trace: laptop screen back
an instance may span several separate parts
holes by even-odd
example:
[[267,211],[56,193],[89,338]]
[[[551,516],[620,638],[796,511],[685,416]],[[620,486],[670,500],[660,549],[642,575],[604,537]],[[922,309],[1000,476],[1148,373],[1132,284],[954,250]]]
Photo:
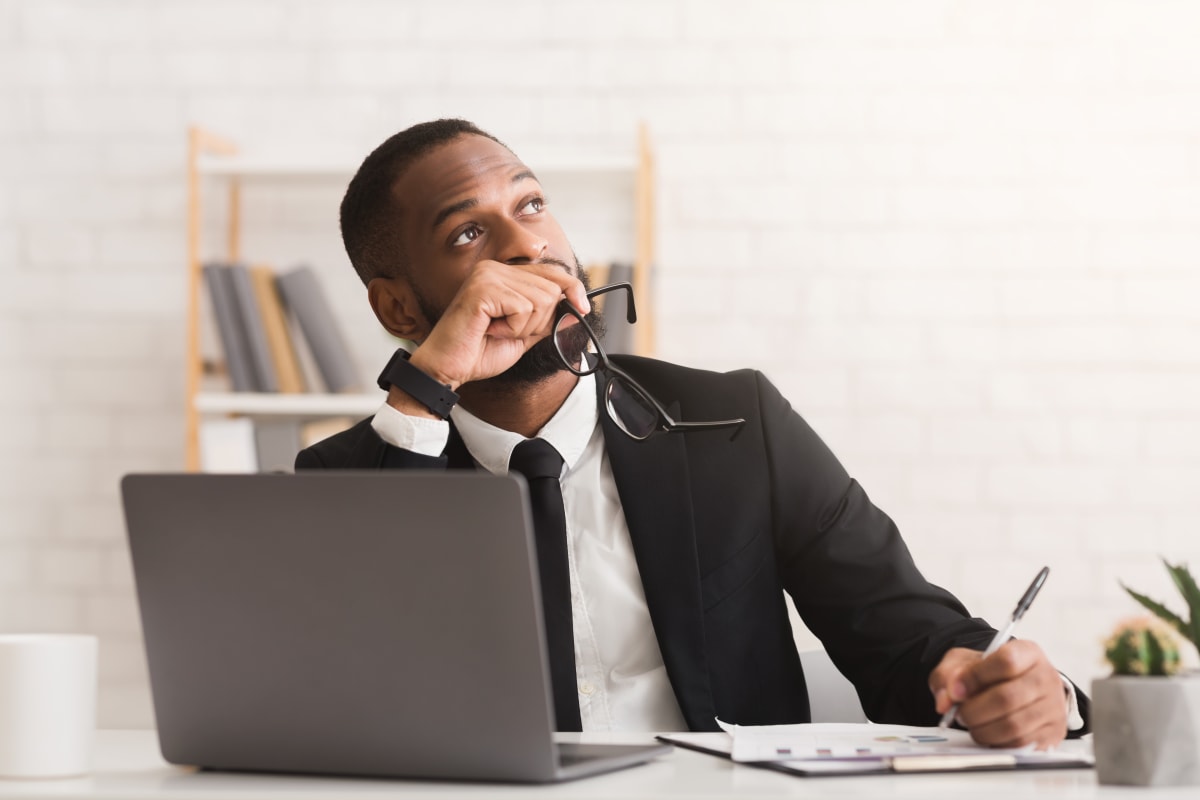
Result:
[[521,479],[470,472],[329,472],[292,475],[134,475],[125,477],[122,488],[162,750],[168,761],[216,768],[400,776],[537,780],[553,774],[552,715],[526,496]]

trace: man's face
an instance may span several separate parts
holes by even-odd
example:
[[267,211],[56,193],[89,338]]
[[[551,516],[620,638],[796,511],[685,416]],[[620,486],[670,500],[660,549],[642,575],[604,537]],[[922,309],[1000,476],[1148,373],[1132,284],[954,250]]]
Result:
[[[476,262],[489,260],[512,264],[541,262],[557,265],[587,283],[566,236],[546,206],[543,190],[533,173],[509,149],[483,136],[465,135],[437,148],[411,165],[392,188],[399,215],[409,283],[429,325],[435,325]],[[563,368],[550,336],[539,342],[498,379],[516,382],[539,381]],[[571,341],[563,342],[567,355],[582,354],[588,340],[581,326],[570,327]],[[602,324],[593,315],[588,320]]]

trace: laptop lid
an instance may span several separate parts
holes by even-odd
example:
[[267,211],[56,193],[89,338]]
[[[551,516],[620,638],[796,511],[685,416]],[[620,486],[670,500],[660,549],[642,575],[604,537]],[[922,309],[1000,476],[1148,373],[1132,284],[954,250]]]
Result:
[[543,781],[557,778],[552,705],[526,492],[521,478],[476,472],[338,472],[287,475],[129,475],[121,483],[162,752],[169,762],[225,769],[494,780]]

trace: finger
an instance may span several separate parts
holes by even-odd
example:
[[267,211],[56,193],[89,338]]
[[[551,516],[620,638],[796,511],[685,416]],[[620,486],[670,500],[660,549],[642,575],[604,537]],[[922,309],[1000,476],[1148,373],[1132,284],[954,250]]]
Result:
[[503,318],[493,320],[488,329],[488,335],[497,338],[509,339],[523,342],[528,347],[545,338],[553,333],[553,321],[534,311],[535,312],[511,314]]
[[1045,706],[1032,706],[983,725],[974,725],[969,728],[972,738],[979,743],[994,747],[1014,748],[1025,747],[1032,744],[1041,749],[1052,747],[1064,740],[1068,731],[1065,716],[1061,718]]
[[[928,685],[934,697],[936,710],[939,714],[944,713],[954,702],[966,696],[965,688],[961,686],[960,676],[980,661],[981,656],[980,652],[964,648],[952,648],[946,652],[942,659],[929,676]],[[958,684],[958,691],[952,694],[951,688]]]
[[989,687],[961,703],[958,715],[963,724],[972,729],[981,728],[999,723],[1008,718],[1036,708],[1048,698],[1043,688],[1030,681],[1017,680]]
[[558,288],[559,295],[564,296],[571,305],[582,314],[587,314],[592,309],[586,295],[586,290],[578,277],[560,264],[548,263],[536,263],[522,267],[529,269],[538,276],[555,284]]
[[[501,278],[501,285],[505,291],[498,293],[497,297],[505,301],[504,305],[492,312],[496,317],[502,312],[509,320],[513,335],[519,338],[535,337],[541,338],[551,333],[558,314],[559,303],[564,298],[561,284],[521,267]],[[549,269],[544,265],[538,265],[540,270]]]
[[586,294],[586,290],[581,282],[577,280],[565,289],[564,293],[569,303],[581,314],[585,315],[591,312],[591,304]]
[[481,272],[464,294],[464,303],[475,308],[489,319],[488,333],[509,338],[523,338],[548,336],[562,292],[557,284],[521,269],[517,269],[504,265],[497,265],[496,269]]
[[1041,664],[1049,664],[1039,645],[1033,642],[1013,640],[1002,646],[995,652],[980,661],[960,676],[966,692],[965,696],[971,696],[990,686],[1013,680],[1029,672]]
[[482,295],[477,299],[479,312],[489,320],[486,328],[488,335],[501,338],[522,339],[530,316],[534,314],[536,307],[535,302],[528,296],[528,292],[509,284],[501,284],[481,287]]
[[562,295],[557,293],[553,295],[540,295],[531,299],[531,306],[528,311],[523,313],[520,318],[511,320],[514,335],[518,338],[534,342],[552,334],[557,313],[558,303]]

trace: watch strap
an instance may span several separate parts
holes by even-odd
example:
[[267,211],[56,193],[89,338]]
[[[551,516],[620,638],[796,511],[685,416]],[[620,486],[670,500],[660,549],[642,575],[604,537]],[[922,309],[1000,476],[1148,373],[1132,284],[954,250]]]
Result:
[[448,418],[452,409],[458,402],[460,396],[447,385],[441,383],[409,362],[411,354],[403,348],[398,348],[381,373],[377,381],[380,388],[385,391],[394,386],[405,392],[423,405],[440,418],[444,420]]

